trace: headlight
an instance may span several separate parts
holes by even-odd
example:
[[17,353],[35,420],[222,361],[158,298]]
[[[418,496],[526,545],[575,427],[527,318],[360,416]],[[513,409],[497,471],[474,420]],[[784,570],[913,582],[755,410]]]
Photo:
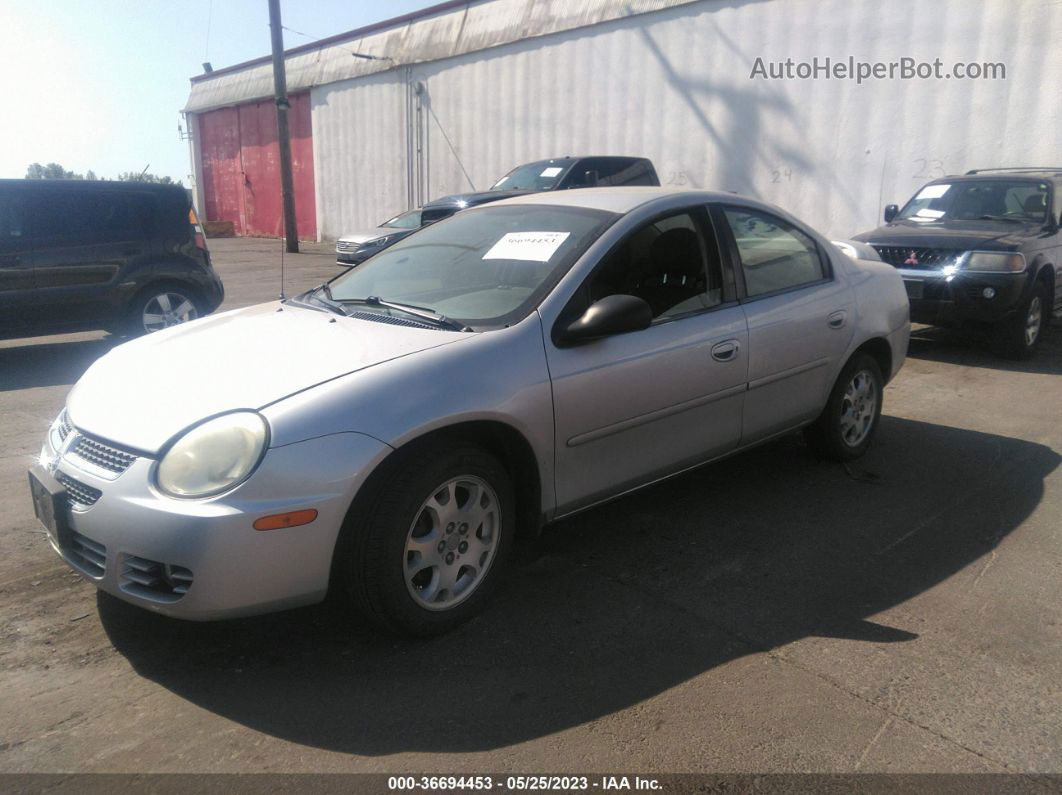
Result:
[[158,487],[167,494],[178,497],[204,497],[224,491],[248,478],[260,461],[268,439],[268,429],[265,421],[257,412],[241,411],[220,416],[192,428],[174,443],[159,463],[156,476]]
[[993,272],[1020,273],[1026,270],[1026,259],[1021,253],[1001,252],[989,252],[973,251],[963,254],[958,263],[961,270],[976,272]]
[[388,236],[385,236],[368,241],[364,243],[364,247],[376,247],[384,245],[388,243],[391,238]]

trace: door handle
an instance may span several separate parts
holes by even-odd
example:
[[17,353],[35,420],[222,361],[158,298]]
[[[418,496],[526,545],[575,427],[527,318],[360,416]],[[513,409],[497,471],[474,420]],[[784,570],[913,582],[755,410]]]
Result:
[[834,312],[828,316],[827,321],[828,326],[833,329],[840,329],[845,325],[847,312],[844,310],[841,310]]
[[717,344],[712,347],[711,352],[712,358],[721,362],[727,362],[736,359],[740,346],[738,340],[727,340]]

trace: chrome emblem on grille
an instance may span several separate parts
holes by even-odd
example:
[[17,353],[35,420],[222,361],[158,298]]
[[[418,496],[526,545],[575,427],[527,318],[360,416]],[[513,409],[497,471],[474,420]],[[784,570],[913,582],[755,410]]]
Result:
[[905,265],[919,265],[920,263],[915,251],[911,250],[908,257],[904,262]]

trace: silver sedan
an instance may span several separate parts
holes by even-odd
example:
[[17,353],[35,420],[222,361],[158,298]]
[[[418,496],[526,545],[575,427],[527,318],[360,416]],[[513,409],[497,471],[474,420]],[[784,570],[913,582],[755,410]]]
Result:
[[531,195],[472,209],[419,231],[330,282],[295,298],[214,315],[121,345],[96,362],[73,389],[29,477],[36,510],[58,555],[98,587],[129,602],[176,617],[209,620],[318,602],[333,588],[371,619],[395,631],[424,635],[446,631],[481,609],[505,578],[518,537],[533,538],[543,524],[798,429],[821,456],[846,461],[866,452],[879,421],[884,386],[904,362],[909,336],[908,302],[898,273],[881,262],[853,259],[776,206],[728,194],[619,187]]

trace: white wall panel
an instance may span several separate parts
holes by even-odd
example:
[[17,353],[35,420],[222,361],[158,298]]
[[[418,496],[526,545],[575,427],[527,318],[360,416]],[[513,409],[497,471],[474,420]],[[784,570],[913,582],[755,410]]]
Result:
[[[424,82],[433,116],[426,113],[426,193],[429,198],[469,189],[458,158],[480,190],[517,163],[550,156],[585,153],[649,155],[665,184],[738,191],[780,204],[829,234],[845,237],[878,224],[882,204],[904,200],[931,176],[1000,165],[1062,165],[1057,132],[1062,121],[1062,47],[1062,6],[1055,0],[894,0],[887,4],[865,0],[708,0],[509,44],[412,67],[413,79]],[[313,89],[314,141],[318,180],[320,233],[327,238],[377,222],[406,206],[405,121],[402,69]],[[863,82],[835,79],[768,81],[748,78],[757,55],[770,60],[850,57],[887,62],[907,56],[926,61],[996,61],[1006,64],[1007,80],[888,80]],[[457,152],[454,156],[441,133],[444,129]]]

